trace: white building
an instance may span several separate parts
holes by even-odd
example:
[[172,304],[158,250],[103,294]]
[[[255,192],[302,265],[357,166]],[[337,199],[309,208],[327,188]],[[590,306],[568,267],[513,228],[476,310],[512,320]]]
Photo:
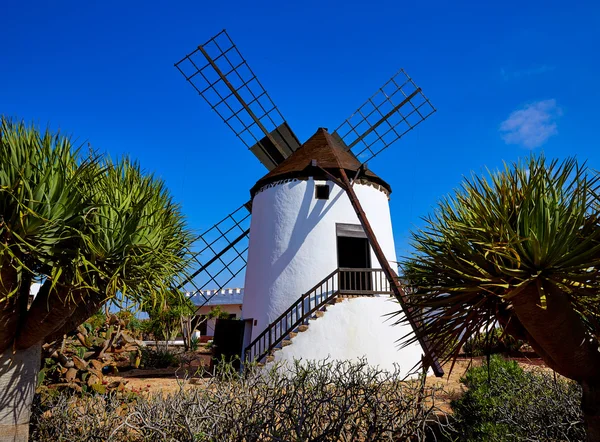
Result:
[[[211,311],[217,307],[224,313],[228,315],[229,319],[240,319],[241,315],[244,296],[244,288],[225,288],[220,290],[204,290],[195,293],[189,298],[193,303],[201,306],[196,310],[196,315],[203,316],[208,315]],[[216,319],[212,318],[202,323],[199,328],[199,335],[201,342],[205,342],[213,338],[214,334]]]
[[[352,153],[343,149],[325,129],[320,129],[307,142],[282,163],[258,181],[252,189],[252,217],[242,316],[247,321],[245,346],[253,341],[296,302],[295,310],[279,322],[279,329],[288,327],[283,336],[272,327],[261,339],[264,345],[280,339],[279,348],[268,360],[317,359],[355,359],[366,357],[371,364],[390,369],[397,362],[406,373],[420,362],[423,351],[418,344],[399,351],[397,341],[411,331],[409,327],[392,325],[399,319],[387,316],[400,310],[398,303],[388,294],[368,293],[382,291],[381,272],[344,272],[344,278],[354,278],[354,287],[364,296],[348,298],[327,306],[327,311],[311,321],[303,320],[301,328],[297,324],[297,318],[323,299],[322,292],[298,304],[298,300],[329,275],[341,268],[380,269],[379,264],[369,245],[367,238],[347,195],[322,169],[338,177],[340,164],[350,178],[355,176],[361,164]],[[395,267],[396,258],[389,206],[390,185],[367,169],[354,184],[354,189],[388,261]],[[324,282],[325,292],[329,294],[348,287],[349,282],[342,283],[339,274]],[[261,345],[254,344],[255,355],[263,354]]]

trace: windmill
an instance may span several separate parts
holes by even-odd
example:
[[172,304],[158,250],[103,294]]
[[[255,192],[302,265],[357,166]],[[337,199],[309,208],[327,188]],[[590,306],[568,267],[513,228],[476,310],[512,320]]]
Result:
[[[244,347],[247,358],[262,360],[321,308],[341,293],[392,293],[399,302],[413,330],[420,328],[419,316],[407,306],[404,292],[390,263],[390,254],[383,250],[372,225],[357,194],[368,186],[375,187],[388,199],[390,186],[367,168],[367,162],[382,152],[435,112],[435,107],[402,68],[332,133],[320,128],[306,143],[301,143],[227,33],[223,30],[176,63],[176,67],[197,92],[269,171],[251,190],[252,200],[243,204],[197,238],[196,246],[192,253],[196,270],[179,286],[193,295],[196,304],[201,306],[242,272],[248,263],[249,241],[252,207],[259,194],[268,192],[269,187],[286,185],[295,180],[320,179],[315,186],[315,197],[327,199],[333,187],[347,196],[343,198],[361,225],[337,223],[335,229],[347,229],[346,236],[364,236],[368,249],[382,268],[357,270],[338,268],[285,309],[279,305],[256,330],[247,334]],[[424,362],[438,377],[444,374],[430,342],[422,338],[419,342],[424,354]],[[273,309],[273,303],[268,299],[262,309]],[[254,222],[252,229],[259,231]],[[218,290],[205,290],[216,286]]]

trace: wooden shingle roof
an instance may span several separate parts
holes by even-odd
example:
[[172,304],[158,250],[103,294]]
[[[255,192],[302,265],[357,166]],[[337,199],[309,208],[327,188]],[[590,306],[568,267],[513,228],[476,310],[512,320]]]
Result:
[[[250,191],[252,197],[265,185],[278,181],[291,178],[306,179],[311,176],[317,179],[327,179],[326,175],[316,167],[312,167],[312,160],[316,160],[319,166],[339,178],[340,165],[351,179],[360,168],[361,163],[352,152],[346,150],[329,134],[325,128],[319,128],[315,134],[278,166],[257,181]],[[391,186],[374,173],[367,169],[359,178],[381,185],[391,193]]]

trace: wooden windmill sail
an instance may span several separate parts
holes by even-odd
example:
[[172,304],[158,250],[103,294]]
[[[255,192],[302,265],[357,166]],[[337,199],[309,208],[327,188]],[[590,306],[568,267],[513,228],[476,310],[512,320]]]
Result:
[[[224,29],[217,35],[175,64],[178,70],[247,147],[269,171],[281,164],[302,145],[227,33]],[[402,68],[332,133],[328,142],[335,144],[353,155],[362,166],[354,176],[348,177],[339,157],[325,167],[314,160],[311,166],[319,169],[332,181],[345,190],[362,225],[372,248],[408,320],[415,331],[420,327],[418,317],[407,305],[404,292],[393,270],[385,257],[358,198],[353,189],[353,182],[367,172],[366,163],[394,143],[435,112],[435,108]],[[247,202],[199,236],[193,253],[196,269],[180,287],[195,293],[201,305],[207,303],[212,295],[203,295],[206,288],[223,288],[244,269],[246,263],[251,207]],[[442,376],[443,372],[433,349],[426,339],[420,340],[428,364],[437,376]]]

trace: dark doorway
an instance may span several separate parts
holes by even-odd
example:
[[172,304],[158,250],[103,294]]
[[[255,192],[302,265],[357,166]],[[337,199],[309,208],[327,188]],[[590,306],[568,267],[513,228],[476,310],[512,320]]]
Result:
[[224,358],[227,362],[231,362],[234,367],[239,370],[240,366],[240,359],[242,352],[244,329],[245,325],[244,321],[231,319],[220,319],[219,317],[216,321],[213,343],[215,359],[219,361]]
[[[337,236],[337,245],[338,267],[343,268],[362,269],[371,268],[370,250],[367,238],[355,237]],[[341,273],[340,284],[340,289],[348,291],[367,291],[371,290],[371,276],[369,272],[350,271]]]

